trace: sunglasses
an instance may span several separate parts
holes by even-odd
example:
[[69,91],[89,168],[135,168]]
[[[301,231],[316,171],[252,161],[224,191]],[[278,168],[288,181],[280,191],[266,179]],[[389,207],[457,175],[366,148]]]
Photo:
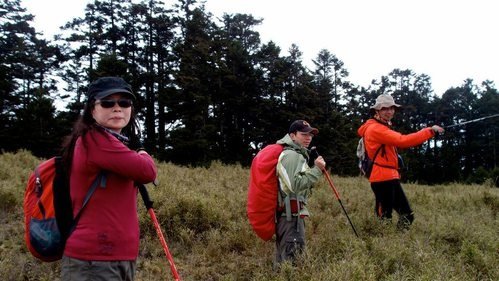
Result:
[[102,108],[110,108],[114,107],[117,102],[119,106],[123,108],[128,108],[132,106],[133,104],[132,100],[130,99],[106,99],[102,100],[98,100],[94,103],[96,104],[100,104]]

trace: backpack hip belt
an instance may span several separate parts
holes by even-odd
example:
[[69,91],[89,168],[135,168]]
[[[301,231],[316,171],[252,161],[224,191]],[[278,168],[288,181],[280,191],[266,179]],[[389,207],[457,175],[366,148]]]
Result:
[[289,210],[291,215],[296,215],[300,212],[299,211],[303,209],[303,204],[299,200],[293,199],[288,199],[290,200],[285,200],[285,204],[278,207],[277,210],[279,213],[283,213],[284,212],[287,210]]
[[302,215],[300,211],[304,209],[304,202],[299,200],[295,198],[291,198],[290,196],[286,196],[284,200],[280,200],[280,201],[284,201],[284,204],[280,203],[278,207],[277,206],[276,218],[280,216],[286,216],[287,221],[291,221],[293,216],[303,218],[307,216],[308,215]]

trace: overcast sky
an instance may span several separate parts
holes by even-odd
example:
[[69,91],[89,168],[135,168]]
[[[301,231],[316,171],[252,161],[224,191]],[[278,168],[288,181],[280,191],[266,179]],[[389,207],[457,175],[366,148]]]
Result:
[[[305,0],[207,0],[206,9],[219,18],[223,13],[247,13],[264,20],[256,29],[261,35],[262,42],[274,41],[283,51],[282,55],[286,55],[291,44],[295,43],[303,53],[303,61],[306,66],[312,67],[312,61],[321,49],[327,49],[345,63],[345,68],[350,72],[349,79],[355,84],[367,87],[372,79],[378,79],[396,68],[413,70],[417,74],[426,74],[430,76],[436,94],[440,95],[450,87],[461,86],[465,78],[472,78],[477,84],[487,79],[494,81],[497,89],[499,85],[499,61],[498,18],[499,4],[494,0]],[[59,29],[61,25],[74,18],[83,16],[85,7],[89,0],[21,0],[24,7],[35,16],[34,27],[50,39]]]

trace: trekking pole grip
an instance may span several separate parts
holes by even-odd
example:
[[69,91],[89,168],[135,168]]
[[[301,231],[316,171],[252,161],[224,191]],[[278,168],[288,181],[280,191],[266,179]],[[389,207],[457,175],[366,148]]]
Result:
[[147,190],[144,184],[139,184],[138,187],[140,193],[143,200],[145,206],[147,210],[151,209],[153,205],[153,201],[151,200]]

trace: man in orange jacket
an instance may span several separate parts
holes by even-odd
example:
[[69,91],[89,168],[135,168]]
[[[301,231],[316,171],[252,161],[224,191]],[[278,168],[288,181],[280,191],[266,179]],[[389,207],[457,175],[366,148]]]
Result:
[[[407,135],[404,135],[391,129],[391,119],[393,118],[395,111],[400,105],[395,103],[393,97],[387,94],[382,94],[377,97],[376,102],[371,108],[375,113],[373,117],[365,122],[358,130],[358,134],[364,138],[365,147],[369,157],[374,161],[373,168],[369,180],[375,196],[375,211],[377,216],[382,219],[391,219],[393,208],[399,215],[399,220],[397,226],[401,229],[408,229],[414,219],[414,215],[400,183],[400,178],[397,148],[407,148],[416,146],[421,144],[433,137],[438,133],[445,132],[442,127],[435,125]],[[380,149],[378,153],[375,152]]]

